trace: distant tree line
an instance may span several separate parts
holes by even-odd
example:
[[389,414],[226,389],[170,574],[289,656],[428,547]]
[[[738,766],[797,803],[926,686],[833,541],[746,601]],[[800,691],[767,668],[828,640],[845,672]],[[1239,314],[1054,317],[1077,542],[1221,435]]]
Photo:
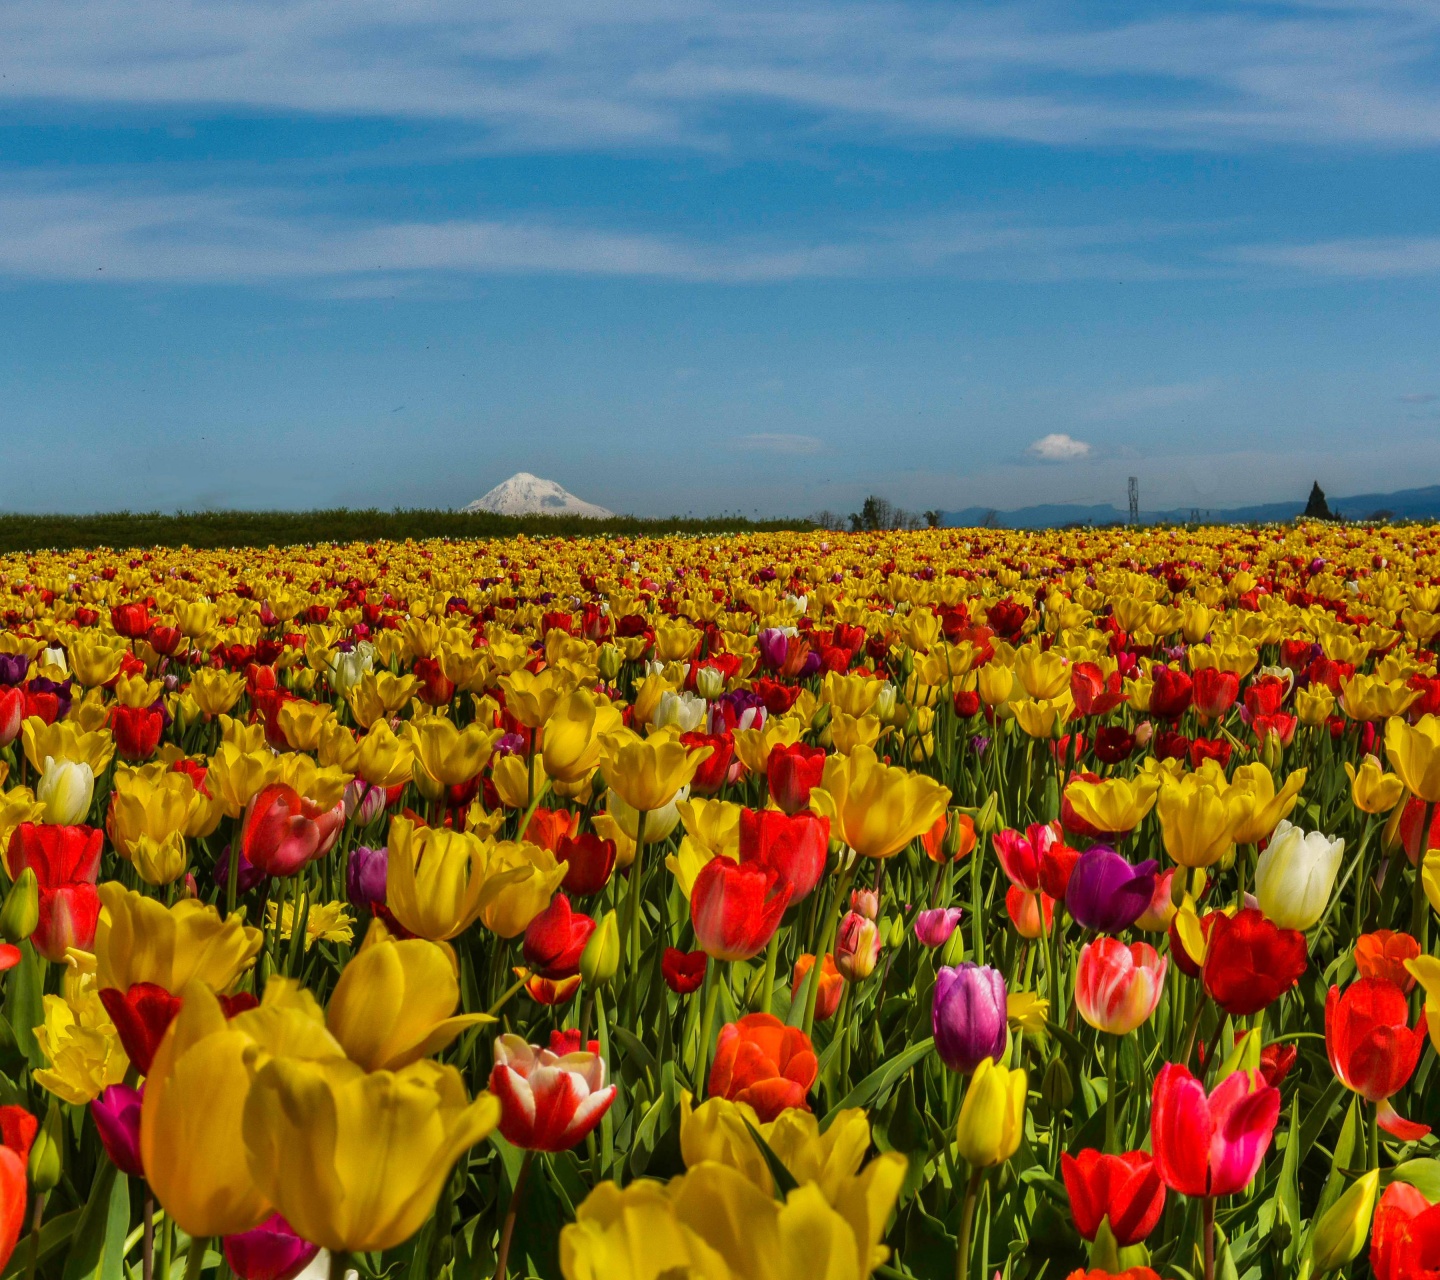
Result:
[[817,527],[832,531],[870,532],[896,530],[913,530],[925,527],[938,528],[944,513],[933,508],[917,514],[896,506],[883,497],[872,494],[865,499],[860,510],[845,517],[825,509],[812,516],[811,520]]

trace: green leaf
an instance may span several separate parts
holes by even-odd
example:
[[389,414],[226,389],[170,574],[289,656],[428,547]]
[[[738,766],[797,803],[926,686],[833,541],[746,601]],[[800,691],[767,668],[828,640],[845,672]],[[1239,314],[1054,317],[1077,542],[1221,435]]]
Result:
[[[109,1160],[103,1160],[92,1184],[89,1197],[82,1211],[62,1274],[64,1280],[90,1280],[100,1267],[106,1246],[113,1193],[118,1180],[124,1186],[125,1179],[117,1177],[117,1170]],[[122,1192],[127,1201],[126,1210],[128,1221],[128,1192]]]
[[1339,1079],[1333,1079],[1313,1108],[1307,1110],[1307,1115],[1300,1129],[1300,1138],[1297,1160],[1303,1163],[1320,1134],[1325,1128],[1336,1105],[1345,1091],[1345,1086]]
[[934,1048],[934,1038],[928,1038],[886,1062],[862,1080],[830,1109],[821,1125],[822,1132],[841,1111],[850,1108],[867,1106],[883,1092],[894,1084],[915,1065],[924,1059]]
[[783,1201],[789,1194],[798,1187],[798,1183],[758,1130],[746,1118],[745,1125],[765,1161],[774,1181],[776,1198]]
[[[83,1210],[76,1209],[58,1216],[43,1224],[40,1236],[39,1263],[43,1265],[57,1254],[71,1239],[78,1225]],[[28,1266],[30,1253],[29,1231],[21,1235],[20,1241],[0,1277],[6,1280],[22,1274]]]
[[1418,1158],[1403,1162],[1393,1169],[1393,1178],[1413,1185],[1432,1203],[1440,1201],[1440,1158]]
[[651,1051],[630,1030],[616,1026],[610,1029],[610,1034],[614,1041],[623,1047],[628,1057],[632,1058],[643,1070],[652,1075],[658,1075],[659,1067]]
[[1298,1122],[1299,1098],[1297,1093],[1292,1099],[1287,1141],[1274,1197],[1274,1220],[1289,1227],[1290,1236],[1283,1256],[1287,1264],[1293,1263],[1298,1244],[1301,1215],[1298,1186],[1300,1131]]
[[1346,1180],[1345,1172],[1351,1165],[1357,1149],[1363,1154],[1365,1147],[1364,1117],[1360,1107],[1360,1100],[1357,1094],[1352,1100],[1334,1149],[1330,1173],[1322,1190],[1312,1221],[1317,1222],[1344,1191]]
[[34,1028],[42,1024],[44,1019],[42,993],[41,962],[35,953],[32,945],[27,941],[20,944],[23,959],[9,974],[6,983],[4,1014],[12,1030],[17,1047],[33,1067],[44,1067],[46,1060],[34,1035]]

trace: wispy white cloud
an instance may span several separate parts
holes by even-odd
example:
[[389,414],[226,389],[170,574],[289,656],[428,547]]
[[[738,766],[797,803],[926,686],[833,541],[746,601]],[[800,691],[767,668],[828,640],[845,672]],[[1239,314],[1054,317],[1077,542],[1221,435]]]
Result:
[[1415,236],[1411,237],[1361,237],[1329,240],[1304,244],[1255,245],[1243,246],[1234,251],[1234,256],[1242,262],[1324,278],[1397,278],[1433,275],[1440,271],[1440,236]]
[[179,0],[10,0],[0,10],[0,95],[13,101],[250,108],[335,115],[459,120],[484,126],[498,146],[570,146],[618,142],[733,149],[741,141],[726,112],[764,102],[791,113],[791,126],[910,137],[1000,137],[1054,143],[1137,141],[1160,145],[1246,145],[1258,141],[1421,146],[1440,140],[1440,78],[1435,75],[1440,13],[1426,3],[1249,4],[1236,0],[1172,12],[1123,5],[1094,10],[1019,0],[987,6],[936,6],[908,0],[792,0],[771,4],[717,0],[413,0],[401,6],[376,0],[272,0],[248,3]]
[[1028,447],[1026,452],[1033,457],[1046,462],[1057,462],[1074,461],[1088,457],[1091,452],[1091,445],[1087,442],[1076,439],[1065,433],[1050,433],[1036,440]]
[[1206,380],[1158,385],[1138,386],[1116,392],[1101,399],[1086,415],[1088,419],[1097,421],[1133,417],[1144,414],[1160,412],[1182,405],[1202,400],[1213,392],[1215,384]]

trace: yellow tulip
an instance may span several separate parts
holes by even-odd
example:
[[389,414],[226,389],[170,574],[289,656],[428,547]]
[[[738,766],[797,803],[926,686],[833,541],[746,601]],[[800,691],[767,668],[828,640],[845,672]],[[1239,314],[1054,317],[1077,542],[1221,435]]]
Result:
[[1316,727],[1324,723],[1332,713],[1335,705],[1335,696],[1328,687],[1322,684],[1314,684],[1307,688],[1296,690],[1295,703],[1297,717],[1301,723],[1309,727]]
[[1402,680],[1384,680],[1378,677],[1358,673],[1342,684],[1340,702],[1347,716],[1354,720],[1369,721],[1399,716],[1420,696],[1418,690],[1412,689]]
[[1404,782],[1397,775],[1385,772],[1377,757],[1372,754],[1366,754],[1358,770],[1348,760],[1343,765],[1350,779],[1352,801],[1357,809],[1368,814],[1387,813],[1398,804],[1405,790]]
[[378,1251],[398,1246],[416,1233],[430,1215],[457,1158],[497,1127],[501,1109],[498,1099],[486,1092],[470,1102],[459,1070],[424,1059],[399,1069],[369,1072],[346,1060],[274,1057],[257,1072],[244,1105],[244,1146],[258,1190],[301,1236],[334,1251]]
[[847,757],[833,756],[826,759],[820,786],[812,792],[812,806],[817,813],[831,817],[832,834],[863,856],[878,858],[891,857],[932,827],[945,810],[950,800],[950,790],[926,776],[880,763],[873,749],[860,745]]
[[1008,704],[1014,718],[1024,732],[1032,738],[1051,738],[1056,737],[1068,718],[1073,705],[1068,690],[1063,697],[1044,701],[1036,701],[1027,699],[1013,700]]
[[[79,1106],[90,1103],[105,1089],[124,1080],[129,1063],[114,1026],[101,1001],[93,967],[72,963],[64,975],[61,995],[46,995],[43,1000],[44,1024],[34,1029],[35,1038],[49,1066],[34,1073],[36,1082],[63,1101]],[[89,963],[94,958],[71,952],[72,956]]]
[[827,672],[821,686],[821,702],[829,704],[851,716],[862,716],[873,710],[881,692],[884,682],[873,677],[858,675],[843,675],[837,672]]
[[1023,1069],[1009,1070],[997,1065],[993,1059],[985,1058],[976,1068],[963,1099],[957,1126],[957,1145],[959,1153],[973,1169],[1001,1164],[1015,1153],[1023,1136],[1028,1077]]
[[832,741],[837,752],[848,756],[857,744],[873,748],[878,741],[883,727],[878,717],[872,714],[855,717],[837,709],[832,712],[829,727]]
[[204,800],[187,774],[173,771],[159,771],[152,768],[141,769],[117,768],[111,802],[106,819],[106,829],[116,850],[136,867],[147,884],[169,884],[185,872],[187,858],[184,838],[198,801],[203,806]]
[[414,752],[413,774],[416,784],[429,799],[437,799],[445,787],[467,784],[479,774],[488,760],[495,744],[502,735],[500,730],[488,730],[479,723],[472,723],[462,730],[446,717],[431,715],[407,722],[405,732]]
[[387,671],[368,671],[345,695],[358,724],[367,729],[378,720],[391,718],[406,705],[417,684],[416,676],[400,676]]
[[112,645],[98,638],[83,638],[78,636],[69,642],[68,649],[70,663],[76,678],[85,688],[93,688],[107,684],[119,673],[127,650],[123,644]]
[[[359,745],[353,732],[332,716],[321,724],[317,741],[313,747],[301,749],[313,750],[321,766],[337,768],[352,775],[355,771],[359,756]],[[385,721],[377,721],[376,727],[389,727]]]
[[600,743],[600,767],[608,787],[636,811],[658,810],[671,802],[682,787],[690,783],[699,767],[711,754],[711,747],[692,749],[681,743],[672,731],[658,731],[648,738],[642,738],[627,729],[602,736]]
[[296,752],[279,757],[275,765],[274,780],[290,786],[317,807],[323,810],[331,809],[341,803],[345,788],[352,779],[352,775],[332,766],[320,766],[312,756]]
[[536,674],[522,668],[500,678],[499,685],[506,695],[505,706],[519,722],[532,730],[540,728],[570,691],[572,683],[553,667],[547,666]]
[[988,707],[997,707],[1009,700],[1014,690],[1015,682],[1015,673],[1010,667],[996,660],[992,660],[980,668],[977,675],[977,688],[982,702]]
[[1257,761],[1236,767],[1231,786],[1249,794],[1250,802],[1247,815],[1237,828],[1233,837],[1236,843],[1255,844],[1268,838],[1281,820],[1288,817],[1295,807],[1307,776],[1306,769],[1295,770],[1288,775],[1280,791],[1276,793],[1273,775],[1263,762]]
[[640,727],[652,723],[666,693],[678,693],[678,684],[658,674],[647,675],[639,684],[634,695],[632,707],[632,723]]
[[223,714],[219,718],[221,733],[221,742],[231,744],[243,753],[268,752],[269,748],[265,734],[265,726],[262,720],[253,724]]
[[1440,717],[1425,715],[1413,726],[1396,714],[1387,722],[1385,737],[1386,755],[1395,772],[1408,790],[1428,803],[1440,802]]
[[538,756],[531,762],[524,755],[510,754],[497,759],[492,768],[491,777],[502,804],[507,808],[521,810],[529,806],[531,799],[532,771],[534,785],[537,793],[543,796],[548,784],[542,758]]
[[21,730],[24,751],[29,764],[37,773],[42,771],[47,757],[60,761],[87,764],[95,777],[99,777],[113,759],[114,741],[108,730],[88,732],[71,722],[60,721],[48,726],[40,717],[32,716],[24,720]]
[[0,850],[8,851],[11,837],[16,827],[25,822],[42,822],[45,812],[45,805],[37,801],[31,791],[24,787],[15,787],[0,793]]
[[770,753],[776,745],[790,746],[799,741],[804,731],[804,726],[796,716],[768,716],[760,728],[740,729],[733,732],[735,755],[750,773],[761,775],[765,773]]
[[342,971],[328,1005],[326,1024],[351,1060],[368,1071],[395,1070],[441,1050],[469,1027],[495,1020],[484,1013],[454,1015],[460,1000],[457,961],[449,946],[420,939],[394,940],[379,919],[373,921],[359,950]]
[[1133,778],[1113,777],[1093,782],[1080,778],[1073,779],[1065,790],[1065,799],[1078,817],[1097,831],[1108,834],[1127,833],[1137,827],[1154,806],[1159,788],[1158,779],[1148,775],[1139,775]]
[[1015,656],[1015,674],[1031,699],[1038,701],[1050,701],[1058,698],[1069,688],[1070,674],[1069,665],[1061,655],[1051,650],[1041,650],[1038,645],[1030,644],[1018,649]]
[[697,797],[692,797],[681,802],[677,809],[688,835],[712,853],[724,852],[738,859],[739,827],[743,806],[731,802]]
[[1250,795],[1236,787],[1224,790],[1204,774],[1184,774],[1175,780],[1162,782],[1156,806],[1166,850],[1176,863],[1188,868],[1207,867],[1219,861],[1233,845],[1236,831],[1249,815],[1251,803]]
[[98,987],[126,990],[135,983],[150,981],[177,995],[195,980],[218,992],[225,992],[254,960],[263,942],[260,930],[246,925],[240,911],[224,920],[215,908],[193,899],[183,899],[168,907],[156,900],[129,890],[117,882],[102,882],[97,889],[104,909],[97,924],[95,947]]
[[388,788],[409,780],[413,773],[414,749],[410,742],[396,735],[386,720],[377,720],[370,728],[366,735],[358,740],[356,756],[353,766],[346,766],[371,785]]
[[1422,988],[1425,997],[1423,1009],[1429,1035],[1436,1052],[1440,1054],[1440,958],[1429,955],[1422,955],[1414,959],[1405,961],[1405,968]]
[[637,1179],[622,1191],[614,1182],[604,1181],[578,1206],[576,1221],[561,1230],[561,1270],[567,1280],[654,1280],[672,1275],[705,1280],[864,1280],[890,1253],[879,1243],[904,1178],[905,1158],[893,1152],[873,1160],[832,1205],[815,1182],[792,1189],[783,1202],[762,1191],[742,1173],[719,1162],[705,1161],[667,1184]]
[[546,909],[565,876],[566,864],[557,860],[549,850],[525,841],[491,842],[488,852],[490,873],[499,884],[497,891],[487,897],[480,911],[480,920],[490,931],[505,939],[519,936],[534,918]]
[[587,690],[577,689],[557,706],[545,723],[542,755],[546,775],[562,783],[575,783],[588,776],[599,764],[601,749],[599,740],[602,734],[613,732],[622,726],[621,712],[607,702],[601,702]]
[[702,633],[682,620],[657,623],[655,630],[655,650],[657,658],[664,662],[682,661],[690,657],[702,638]]
[[275,779],[278,771],[278,761],[268,749],[246,750],[232,742],[222,741],[211,759],[206,783],[226,816],[238,819],[254,796]]
[[177,627],[187,637],[194,639],[202,637],[214,629],[218,614],[216,606],[206,599],[197,601],[176,601],[173,606]]
[[136,676],[121,676],[115,683],[113,690],[116,702],[122,705],[133,708],[148,707],[161,698],[164,687],[160,680],[150,681],[137,674]]
[[206,717],[213,717],[230,711],[245,691],[245,681],[242,675],[217,668],[199,667],[192,672],[189,691]]

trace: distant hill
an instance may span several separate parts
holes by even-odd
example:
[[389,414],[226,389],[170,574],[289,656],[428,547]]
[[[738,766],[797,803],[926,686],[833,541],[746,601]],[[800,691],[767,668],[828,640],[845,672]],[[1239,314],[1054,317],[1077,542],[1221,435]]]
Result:
[[511,516],[548,515],[573,515],[601,519],[613,517],[614,512],[578,498],[553,481],[537,477],[530,473],[517,473],[462,509],[467,513],[483,512]]
[[[989,518],[1001,528],[1053,528],[1076,524],[1102,524],[1124,523],[1128,512],[1113,505],[1043,504],[1007,511],[976,507],[944,513],[943,524],[950,527],[979,527]],[[1331,510],[1349,520],[1362,520],[1383,512],[1396,519],[1440,518],[1440,484],[1426,487],[1392,492],[1327,498]],[[1200,508],[1202,520],[1217,523],[1242,523],[1292,520],[1306,509],[1304,500],[1233,508]],[[1139,512],[1142,523],[1189,521],[1193,508]]]

